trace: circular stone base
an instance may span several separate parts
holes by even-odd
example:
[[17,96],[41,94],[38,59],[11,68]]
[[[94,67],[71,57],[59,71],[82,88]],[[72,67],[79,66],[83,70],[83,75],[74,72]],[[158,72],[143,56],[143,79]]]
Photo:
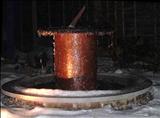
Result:
[[138,105],[142,105],[148,103],[152,98],[153,100],[152,89],[152,83],[151,81],[141,77],[141,78],[132,75],[121,76],[121,77],[114,75],[104,75],[100,74],[96,77],[98,78],[97,83],[97,89],[95,90],[83,91],[72,91],[56,89],[55,83],[55,79],[53,75],[49,74],[50,75],[43,75],[30,78],[23,78],[17,80],[13,80],[2,85],[2,92],[10,103],[11,104],[17,104],[21,106],[21,107],[25,106],[30,107],[38,106],[45,107],[49,107],[60,108],[70,110],[85,109],[100,108],[109,105],[114,109],[118,110],[127,109],[131,108]]

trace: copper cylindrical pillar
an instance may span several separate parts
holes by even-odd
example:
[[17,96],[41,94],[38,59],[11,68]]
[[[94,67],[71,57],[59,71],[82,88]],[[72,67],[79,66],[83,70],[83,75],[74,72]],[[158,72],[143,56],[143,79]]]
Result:
[[95,34],[91,32],[77,31],[79,32],[69,31],[58,31],[55,35],[55,71],[57,86],[58,88],[68,90],[90,90],[95,89],[96,85],[96,40],[94,35]]

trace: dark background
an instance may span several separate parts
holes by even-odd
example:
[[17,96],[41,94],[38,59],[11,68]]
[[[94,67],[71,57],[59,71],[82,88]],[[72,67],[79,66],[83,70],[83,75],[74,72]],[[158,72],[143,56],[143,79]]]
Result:
[[[30,1],[12,0],[3,0],[3,15],[2,26],[1,55],[10,58],[14,58],[15,51],[16,49],[26,53],[33,51],[34,43],[40,39],[37,35],[36,30],[40,28],[49,27],[57,27],[68,26],[74,17],[81,8],[85,2],[87,7],[87,8],[77,25],[87,27],[89,24],[95,26],[102,26],[106,28],[106,30],[114,30],[115,34],[114,36],[118,42],[118,46],[122,51],[120,51],[123,62],[128,63],[132,62],[136,60],[140,60],[151,64],[157,69],[160,65],[160,2],[130,1],[120,1],[86,0],[49,0],[34,0]],[[107,40],[103,39],[99,41],[99,47],[105,47]]]

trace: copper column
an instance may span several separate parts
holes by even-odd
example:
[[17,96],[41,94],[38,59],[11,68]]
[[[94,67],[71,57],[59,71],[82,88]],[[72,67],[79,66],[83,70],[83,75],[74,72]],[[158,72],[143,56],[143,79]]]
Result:
[[58,88],[68,90],[91,90],[96,88],[96,41],[94,34],[95,33],[89,32],[71,32],[65,31],[67,32],[57,32],[55,35],[55,71],[57,86]]

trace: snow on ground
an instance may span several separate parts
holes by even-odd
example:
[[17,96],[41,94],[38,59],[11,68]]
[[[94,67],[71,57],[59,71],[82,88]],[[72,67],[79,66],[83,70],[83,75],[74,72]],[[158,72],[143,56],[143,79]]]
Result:
[[[72,111],[59,109],[51,108],[47,108],[35,107],[35,108],[31,110],[27,110],[23,108],[6,108],[1,102],[1,118],[54,118],[52,117],[57,118],[107,118],[105,117],[112,118],[160,118],[160,71],[159,73],[147,72],[144,71],[140,72],[135,72],[139,74],[140,74],[153,81],[154,99],[151,101],[146,105],[138,106],[134,108],[129,110],[117,111],[113,110],[110,106],[107,106],[103,108],[87,110],[80,110]],[[108,71],[109,73],[113,72],[111,73],[120,74],[118,75],[124,74],[128,72],[128,70],[123,70],[120,69],[116,70]],[[102,74],[105,69],[104,67],[104,69],[99,69],[99,71],[101,70]],[[2,99],[3,99],[2,95],[1,98]]]

